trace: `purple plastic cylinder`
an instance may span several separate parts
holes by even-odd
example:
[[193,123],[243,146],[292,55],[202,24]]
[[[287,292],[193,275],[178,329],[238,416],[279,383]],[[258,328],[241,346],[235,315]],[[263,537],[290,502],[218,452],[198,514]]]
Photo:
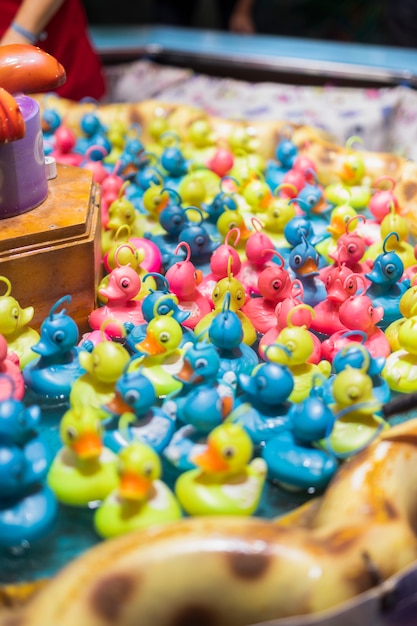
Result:
[[22,112],[26,126],[26,134],[24,138],[13,142],[0,144],[0,219],[12,217],[27,212],[42,203],[48,195],[48,186],[46,173],[42,131],[41,126],[39,106],[36,101],[26,95],[20,95],[15,97]]

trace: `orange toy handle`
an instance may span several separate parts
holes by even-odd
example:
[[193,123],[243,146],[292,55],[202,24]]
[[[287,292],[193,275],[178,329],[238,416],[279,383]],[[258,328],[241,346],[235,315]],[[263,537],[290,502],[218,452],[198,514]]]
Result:
[[13,94],[18,93],[33,93],[53,90],[65,83],[66,79],[66,73],[64,68],[57,59],[39,48],[28,44],[11,44],[0,47],[0,87]]

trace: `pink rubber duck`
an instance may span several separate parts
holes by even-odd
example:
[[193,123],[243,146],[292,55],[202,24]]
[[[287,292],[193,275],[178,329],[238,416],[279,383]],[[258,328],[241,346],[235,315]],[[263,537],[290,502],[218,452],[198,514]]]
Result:
[[25,392],[25,383],[21,372],[19,358],[16,353],[8,351],[8,345],[5,337],[0,334],[0,402],[12,398],[19,401],[23,399]]
[[[350,269],[352,273],[359,274],[364,274],[368,272],[372,269],[373,264],[372,260],[361,261],[367,249],[367,245],[365,239],[356,231],[350,231],[349,228],[352,222],[356,220],[367,220],[363,216],[357,215],[348,220],[346,224],[346,232],[338,239],[335,253],[329,253],[329,257],[334,260],[334,267],[338,264],[344,264]],[[327,274],[331,271],[332,266],[328,266],[319,271],[319,278],[325,282],[327,278]]]
[[75,146],[77,139],[75,132],[65,125],[61,124],[54,133],[54,138],[55,146],[53,151],[51,152],[51,156],[54,157],[57,163],[74,166],[80,166],[84,158],[81,154],[74,152],[73,149]]
[[284,266],[285,264],[283,257],[276,251],[272,250],[273,254],[280,260],[280,264],[275,263],[271,263],[259,274],[258,281],[258,289],[261,297],[249,298],[242,308],[242,312],[249,318],[257,331],[263,334],[278,324],[275,311],[278,303],[291,296],[293,285],[290,275]]
[[[362,342],[373,358],[384,357],[388,357],[391,352],[390,344],[385,334],[377,325],[382,319],[384,314],[383,307],[373,307],[371,298],[366,295],[366,284],[364,279],[360,276],[351,275],[345,282],[349,281],[353,278],[357,286],[357,292],[359,282],[363,282],[363,292],[359,295],[356,294],[351,296],[342,303],[339,310],[339,317],[342,324],[351,331],[359,331],[357,337],[353,332],[338,331],[322,342],[322,354],[323,358],[331,362],[337,352],[351,342],[354,341]],[[367,336],[363,342],[363,334]]]
[[348,298],[356,292],[357,286],[356,282],[352,276],[352,270],[345,265],[339,262],[331,268],[327,275],[325,286],[327,294],[326,299],[317,304],[314,308],[315,315],[311,324],[311,329],[328,337],[336,332],[349,330],[340,322],[339,312],[341,304]]
[[262,232],[263,226],[262,222],[254,216],[251,220],[254,229],[247,239],[245,246],[245,252],[246,260],[242,263],[240,271],[236,276],[243,286],[246,294],[250,297],[260,294],[258,286],[258,278],[262,271],[269,265],[274,254],[274,245],[269,236]]
[[[373,186],[376,190],[370,200],[368,208],[370,212],[378,223],[381,223],[384,217],[389,214],[393,207],[396,213],[401,213],[398,199],[394,193],[394,189],[396,184],[395,180],[391,177],[387,176],[382,176],[374,181]],[[391,189],[379,189],[378,186],[387,181]]]
[[183,322],[183,326],[193,329],[203,317],[210,313],[213,307],[209,299],[204,296],[200,291],[198,287],[202,280],[203,275],[201,271],[196,269],[193,263],[190,261],[191,251],[189,244],[185,242],[180,242],[176,248],[175,253],[176,255],[181,247],[185,248],[187,253],[185,260],[173,264],[166,272],[165,276],[168,282],[171,292],[177,296],[179,308],[190,313],[190,316]]
[[92,311],[88,319],[88,322],[92,330],[100,330],[105,321],[106,333],[112,338],[121,338],[124,336],[123,327],[123,323],[128,322],[132,322],[135,326],[145,322],[142,312],[142,301],[134,300],[141,288],[141,278],[135,270],[128,265],[124,266],[118,265],[109,275],[108,283],[105,287],[99,288],[98,295],[107,300],[106,304]]
[[[223,278],[227,277],[229,264],[231,261],[231,270],[234,275],[239,273],[242,263],[239,254],[235,248],[240,239],[240,232],[238,228],[233,228],[226,234],[224,243],[219,246],[211,255],[210,264],[211,272],[204,276],[199,286],[199,290],[203,296],[207,298],[214,307],[214,305],[211,299],[212,293],[218,281]],[[233,246],[229,242],[231,237],[234,237]]]

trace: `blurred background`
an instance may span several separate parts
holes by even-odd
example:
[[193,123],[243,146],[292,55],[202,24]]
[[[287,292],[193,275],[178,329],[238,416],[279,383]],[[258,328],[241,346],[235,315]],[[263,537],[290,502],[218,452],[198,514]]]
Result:
[[[417,6],[416,0],[399,0],[395,4],[390,0],[303,0],[255,0],[252,13],[256,33],[281,35],[388,45],[409,45],[407,33],[408,29],[403,29],[398,37],[396,30],[396,21],[402,19],[401,12],[407,14],[410,10],[409,5]],[[117,4],[117,9],[113,0],[83,0],[86,8],[90,25],[119,24],[140,25],[161,23],[174,25],[175,19],[167,17],[167,11],[158,11],[158,0],[125,0]],[[224,7],[234,3],[229,0],[224,2],[212,0],[195,0],[184,4],[192,5],[192,11],[186,11],[186,21],[177,21],[175,25],[209,29],[224,29]],[[178,8],[181,2],[166,2],[160,3]],[[403,10],[401,5],[407,5]],[[391,12],[395,13],[394,19]]]

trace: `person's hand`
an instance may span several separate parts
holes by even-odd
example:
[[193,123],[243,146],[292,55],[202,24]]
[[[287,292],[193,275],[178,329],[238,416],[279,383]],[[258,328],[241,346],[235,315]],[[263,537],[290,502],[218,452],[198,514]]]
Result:
[[251,16],[247,12],[241,11],[237,11],[232,14],[230,18],[229,27],[230,31],[238,33],[249,34],[255,34],[255,28],[253,20]]
[[28,44],[32,43],[21,34],[16,32],[10,28],[6,30],[3,36],[0,40],[0,46],[6,45],[15,44]]

